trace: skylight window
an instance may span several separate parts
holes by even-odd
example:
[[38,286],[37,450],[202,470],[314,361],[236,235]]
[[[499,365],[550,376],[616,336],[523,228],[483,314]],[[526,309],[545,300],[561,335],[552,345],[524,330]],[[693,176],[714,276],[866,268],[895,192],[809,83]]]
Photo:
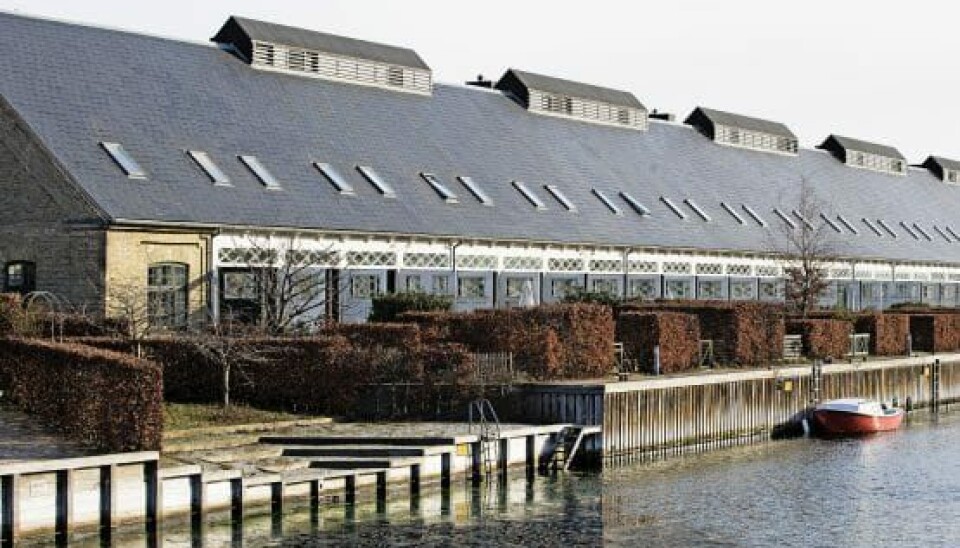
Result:
[[355,195],[355,191],[352,185],[332,166],[330,164],[318,162],[314,162],[314,165],[319,172],[331,183],[340,194],[347,195]]
[[747,212],[753,219],[756,222],[762,227],[766,227],[766,223],[760,215],[754,210],[749,206],[743,203],[742,205],[743,210]]
[[945,226],[946,231],[957,241],[960,242],[960,236],[957,235],[950,226]]
[[214,184],[227,186],[231,185],[228,177],[219,167],[206,152],[198,150],[188,150],[187,153],[190,157],[206,174]]
[[912,237],[916,240],[919,240],[919,238],[915,232],[904,222],[900,220],[900,226]]
[[842,215],[838,215],[837,218],[848,230],[854,234],[859,234],[858,230],[844,217]]
[[697,204],[693,200],[689,199],[685,199],[684,203],[698,215],[703,221],[708,222],[712,220],[710,216]]
[[566,210],[573,212],[577,211],[576,205],[567,198],[557,186],[553,185],[544,185],[544,187]]
[[463,186],[467,188],[470,193],[474,195],[476,199],[480,201],[484,205],[493,205],[492,201],[479,185],[470,177],[464,176],[458,176],[457,178]]
[[513,181],[513,186],[535,207],[539,210],[543,210],[547,209],[543,201],[535,194],[521,181]]
[[443,200],[448,203],[454,204],[459,202],[457,195],[444,185],[434,174],[426,172],[421,172],[420,174],[422,179],[426,181]]
[[894,238],[896,239],[897,235],[882,219],[878,219],[877,222],[884,230]]
[[842,229],[831,219],[827,216],[821,212],[820,216],[834,231],[838,233],[842,233]]
[[273,176],[260,162],[255,156],[249,155],[242,155],[238,157],[244,164],[260,181],[268,190],[278,190],[283,189],[279,183]]
[[725,202],[721,202],[720,204],[722,208],[736,220],[739,224],[744,225],[745,223],[744,219],[729,205]]
[[606,194],[599,190],[594,188],[592,191],[593,193],[614,215],[621,216],[623,215],[621,208],[614,203]]
[[631,195],[625,192],[620,192],[621,198],[637,213],[642,216],[650,216],[651,214],[650,210],[640,202]]
[[926,240],[931,241],[932,241],[932,239],[929,234],[916,223],[913,223],[913,227],[915,231],[922,235]]
[[111,157],[114,161],[124,172],[129,178],[142,179],[147,179],[147,173],[119,143],[109,142],[100,142],[102,147]]
[[805,218],[806,217],[796,210],[792,210],[792,214],[805,225],[807,229],[811,230],[815,229],[811,222]]
[[778,208],[774,208],[773,210],[775,214],[779,217],[792,229],[796,229],[797,227],[796,223],[788,216],[780,210]]
[[948,242],[952,243],[953,241],[942,229],[935,225],[934,226],[934,230]]
[[862,218],[862,220],[877,236],[882,237],[883,235],[882,233],[870,220],[866,218]]
[[356,169],[382,196],[389,198],[396,198],[396,194],[392,186],[388,183],[370,166],[358,165],[357,164]]
[[660,199],[662,203],[663,203],[677,215],[681,219],[686,219],[686,216],[681,209],[668,198],[664,196],[661,196]]

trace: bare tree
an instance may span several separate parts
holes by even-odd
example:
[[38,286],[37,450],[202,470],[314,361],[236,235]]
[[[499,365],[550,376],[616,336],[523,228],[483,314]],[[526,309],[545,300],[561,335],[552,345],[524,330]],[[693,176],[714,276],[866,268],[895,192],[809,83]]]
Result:
[[837,261],[837,251],[834,236],[835,232],[826,221],[825,209],[806,178],[801,177],[797,207],[785,208],[783,212],[790,220],[781,224],[778,241],[773,244],[774,252],[783,265],[785,277],[785,296],[787,305],[804,317],[817,307],[820,298],[829,286],[827,278],[829,265]]
[[248,238],[245,247],[245,257],[250,268],[244,282],[250,285],[245,290],[255,302],[255,314],[251,320],[266,332],[272,334],[286,333],[299,328],[308,328],[325,319],[328,302],[339,295],[342,285],[328,279],[327,272],[322,266],[336,261],[336,254],[329,249],[305,249],[295,236],[272,237],[266,238]]
[[257,328],[243,327],[233,321],[221,319],[221,322],[212,322],[207,330],[195,330],[181,340],[190,345],[203,359],[217,367],[221,371],[222,387],[222,404],[225,410],[232,405],[232,387],[236,384],[253,387],[253,380],[245,368],[250,365],[268,363],[274,359],[273,352],[259,345],[253,338],[262,334]]
[[136,357],[143,357],[142,341],[151,333],[151,306],[146,285],[129,279],[115,279],[111,278],[108,284],[109,292],[106,301],[106,316],[113,321],[103,321],[104,330],[114,328],[122,336],[126,338],[133,344]]

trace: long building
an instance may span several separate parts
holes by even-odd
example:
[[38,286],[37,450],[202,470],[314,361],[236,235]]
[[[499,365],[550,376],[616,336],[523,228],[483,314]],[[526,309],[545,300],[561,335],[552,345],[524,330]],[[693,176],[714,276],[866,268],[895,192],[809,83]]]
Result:
[[[463,85],[435,83],[429,65],[412,50],[231,16],[206,44],[0,13],[0,255],[5,292],[49,291],[76,305],[103,312],[116,293],[134,286],[147,294],[156,324],[174,328],[258,303],[248,279],[285,245],[331,287],[325,313],[347,321],[363,321],[375,293],[410,290],[454,295],[457,309],[512,306],[531,286],[539,302],[555,301],[576,286],[644,298],[783,299],[783,263],[776,252],[784,231],[802,224],[824,228],[836,254],[822,304],[857,309],[914,301],[957,307],[960,271],[960,162],[933,155],[913,166],[893,147],[835,135],[808,149],[785,124],[698,106],[681,122],[649,110],[633,93],[511,69],[495,82],[480,80]],[[814,219],[797,208],[807,192],[823,204]]]

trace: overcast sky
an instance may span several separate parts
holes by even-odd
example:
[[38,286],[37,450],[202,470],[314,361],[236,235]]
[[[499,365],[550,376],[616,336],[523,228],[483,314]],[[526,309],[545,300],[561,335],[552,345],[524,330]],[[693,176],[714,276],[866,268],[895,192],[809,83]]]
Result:
[[697,104],[784,122],[798,134],[804,147],[813,147],[831,132],[896,146],[914,163],[932,153],[960,159],[960,8],[948,1],[809,0],[786,2],[771,0],[666,0],[659,2],[601,0],[548,2],[507,0],[462,1],[440,0],[165,0],[159,3],[122,0],[0,0],[1,9],[196,41],[207,41],[231,13],[415,49],[433,69],[438,82],[462,82],[479,74],[495,79],[509,66],[633,92],[647,107],[686,116]]

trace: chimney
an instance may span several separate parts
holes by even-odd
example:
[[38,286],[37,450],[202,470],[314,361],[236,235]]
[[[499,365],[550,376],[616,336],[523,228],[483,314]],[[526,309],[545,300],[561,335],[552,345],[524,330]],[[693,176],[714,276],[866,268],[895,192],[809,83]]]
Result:
[[475,81],[467,81],[466,85],[474,86],[484,88],[492,89],[493,85],[493,81],[484,79],[483,75],[479,74]]
[[655,109],[649,114],[649,118],[665,121],[671,122],[675,121],[675,115],[671,113],[661,112]]

